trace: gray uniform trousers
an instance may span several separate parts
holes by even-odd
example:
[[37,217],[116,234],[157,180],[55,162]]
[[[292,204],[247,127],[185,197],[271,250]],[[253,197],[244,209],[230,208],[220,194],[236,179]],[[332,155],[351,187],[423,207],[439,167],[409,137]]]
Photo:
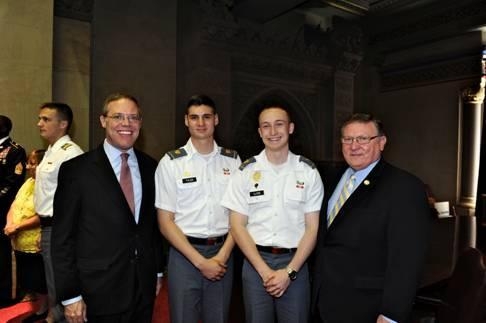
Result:
[[46,283],[48,294],[48,302],[49,306],[54,318],[55,322],[66,322],[64,315],[64,310],[62,305],[57,303],[56,296],[55,282],[51,254],[51,238],[52,226],[43,226],[41,230],[41,252],[43,259],[46,278]]
[[[201,274],[199,270],[190,263],[187,258],[175,249],[171,247],[169,251],[168,272],[168,279],[169,303],[171,323],[197,323],[200,319],[204,323],[224,323],[228,321],[233,279],[233,256],[230,256],[227,263],[227,271],[224,277],[219,281],[211,281],[207,279]],[[208,246],[204,245],[192,245],[196,250],[206,258],[210,258],[217,254],[223,243]]]
[[[310,285],[308,267],[306,262],[299,271],[296,280],[292,281],[284,294],[279,298],[275,298],[268,294],[263,285],[262,279],[251,264],[245,259],[243,264],[242,275],[243,294],[245,306],[246,323],[252,323],[275,322],[275,315],[278,323],[308,323],[310,303]],[[295,253],[283,254],[274,254],[266,252],[260,252],[260,254],[269,267],[275,270],[285,268],[293,257]]]

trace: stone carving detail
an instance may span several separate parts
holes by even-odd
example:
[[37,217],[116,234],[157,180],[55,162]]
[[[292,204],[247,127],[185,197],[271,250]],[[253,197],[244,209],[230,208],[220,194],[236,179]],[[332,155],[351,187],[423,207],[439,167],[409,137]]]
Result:
[[335,90],[341,92],[349,92],[353,91],[354,81],[352,78],[346,77],[336,77],[335,80]]
[[363,37],[364,37],[362,29],[357,25],[349,23],[343,19],[333,19],[333,29],[329,32],[331,32],[331,43],[333,48],[339,48],[340,51],[351,53],[358,55],[362,55],[363,51]]
[[253,55],[234,54],[232,58],[232,66],[234,70],[241,71],[255,71],[259,73],[265,72],[270,75],[288,78],[289,76],[295,78],[323,81],[329,79],[332,75],[330,69],[318,64],[303,64],[302,61],[296,60],[281,60],[270,57],[266,57]]
[[56,16],[68,18],[77,20],[86,21],[91,21],[92,17],[93,4],[94,0],[54,0],[54,12]]
[[470,19],[473,17],[481,17],[486,15],[486,2],[478,0],[474,2],[470,2],[461,6],[452,7],[446,11],[424,17],[419,22],[415,22],[389,30],[390,29],[384,29],[385,31],[374,36],[370,39],[370,43],[374,44],[397,39],[409,36],[415,33],[423,33],[424,30],[441,27],[451,23],[452,22]]
[[412,69],[404,69],[400,71],[391,73],[385,72],[387,71],[382,72],[382,89],[390,89],[406,87],[421,84],[433,83],[438,81],[449,80],[472,77],[476,76],[480,76],[480,69],[477,55],[472,57],[467,57],[453,62],[449,61],[439,65],[418,67],[416,66]]
[[377,2],[372,5],[369,10],[371,12],[376,12],[386,8],[391,7],[396,4],[400,2],[404,2],[401,0],[382,0],[384,1]]
[[476,104],[482,104],[484,100],[485,96],[485,89],[486,81],[484,75],[481,79],[479,86],[465,88],[462,92],[462,98],[465,103]]
[[[248,48],[257,49],[267,54],[285,51],[286,56],[303,58],[307,61],[313,61],[320,64],[327,64],[338,61],[344,70],[355,71],[361,60],[357,55],[362,55],[363,39],[363,33],[358,26],[351,25],[343,20],[336,20],[333,30],[324,31],[304,24],[293,34],[287,34],[269,33],[254,25],[236,19],[231,12],[233,2],[229,0],[200,0],[200,6],[203,13],[202,40],[210,42],[221,42],[225,44],[230,44],[239,48]],[[355,55],[348,55],[341,60],[344,52],[350,53]]]
[[362,58],[361,56],[348,53],[344,52],[340,59],[337,63],[337,67],[336,65],[337,70],[353,73],[356,73],[361,63]]

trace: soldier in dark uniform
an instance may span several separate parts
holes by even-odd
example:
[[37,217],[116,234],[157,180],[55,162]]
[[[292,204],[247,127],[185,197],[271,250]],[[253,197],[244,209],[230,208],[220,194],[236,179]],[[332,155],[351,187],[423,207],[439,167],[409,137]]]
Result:
[[[6,216],[18,190],[24,181],[25,173],[26,154],[24,149],[10,138],[9,134],[12,128],[12,121],[7,117],[0,114],[0,228],[4,227],[6,223]],[[10,238],[0,232],[0,307],[12,304],[11,296],[12,292],[12,269],[11,246]]]

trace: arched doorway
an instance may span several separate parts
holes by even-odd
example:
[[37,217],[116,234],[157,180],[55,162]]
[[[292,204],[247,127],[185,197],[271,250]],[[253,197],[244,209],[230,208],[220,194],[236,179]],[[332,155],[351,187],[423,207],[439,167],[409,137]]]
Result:
[[273,89],[259,95],[248,105],[246,110],[242,115],[235,128],[234,133],[234,146],[243,160],[259,153],[264,147],[257,130],[258,126],[258,115],[261,108],[262,104],[270,102],[283,104],[289,108],[296,129],[290,139],[290,148],[293,153],[305,156],[312,159],[315,155],[316,149],[316,138],[315,125],[306,108],[298,99],[288,92],[281,89]]

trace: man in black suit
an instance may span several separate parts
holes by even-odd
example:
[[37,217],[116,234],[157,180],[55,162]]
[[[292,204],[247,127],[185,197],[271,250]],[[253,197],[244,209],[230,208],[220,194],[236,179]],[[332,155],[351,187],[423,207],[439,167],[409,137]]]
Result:
[[[18,190],[24,181],[26,156],[25,150],[11,139],[9,135],[12,128],[12,121],[6,116],[0,114],[0,227],[3,228],[6,223],[6,217],[11,204],[15,197]],[[12,302],[12,272],[11,243],[10,238],[2,233],[0,233],[0,307],[8,305]]]
[[[55,195],[52,238],[52,254],[57,295],[65,307],[65,317],[70,322],[82,322],[87,319],[91,322],[151,322],[154,301],[161,284],[161,262],[156,260],[161,257],[160,240],[154,203],[155,186],[154,175],[157,162],[147,155],[133,148],[141,127],[141,113],[136,98],[123,94],[113,94],[106,99],[100,121],[107,137],[98,148],[62,164],[59,174],[59,184]],[[130,182],[128,191],[126,181]]]
[[412,175],[385,162],[380,156],[387,141],[381,122],[366,114],[355,114],[345,122],[341,129],[341,139],[343,156],[349,166],[345,171],[330,197],[325,198],[328,203],[321,217],[321,226],[316,247],[313,287],[313,303],[318,317],[324,323],[364,323],[407,322],[423,265],[428,242],[428,234],[431,220],[423,183]]

